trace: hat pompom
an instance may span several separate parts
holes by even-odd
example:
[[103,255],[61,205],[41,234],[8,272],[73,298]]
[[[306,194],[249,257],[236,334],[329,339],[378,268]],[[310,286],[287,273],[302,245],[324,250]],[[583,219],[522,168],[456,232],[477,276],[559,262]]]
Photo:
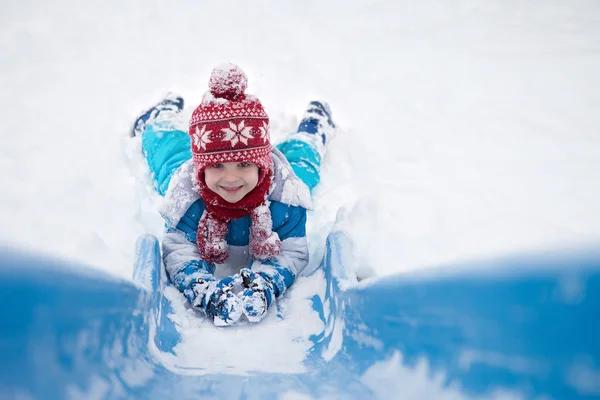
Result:
[[217,98],[223,98],[232,101],[244,96],[245,91],[247,87],[247,76],[241,68],[233,64],[223,64],[216,67],[212,72],[209,82],[209,89],[213,96]]

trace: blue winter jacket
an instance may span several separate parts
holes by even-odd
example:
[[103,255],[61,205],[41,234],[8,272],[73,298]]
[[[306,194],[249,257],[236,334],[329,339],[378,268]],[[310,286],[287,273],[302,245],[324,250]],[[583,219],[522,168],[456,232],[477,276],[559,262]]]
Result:
[[242,268],[249,267],[258,272],[263,271],[270,275],[275,270],[284,278],[285,286],[276,291],[281,294],[294,282],[295,278],[308,263],[308,250],[306,238],[306,211],[311,208],[311,198],[309,188],[296,176],[287,160],[279,150],[273,149],[271,154],[274,168],[274,175],[269,195],[270,207],[273,224],[272,230],[277,233],[282,243],[281,252],[275,259],[264,262],[253,260],[249,252],[250,216],[230,221],[226,239],[229,246],[229,256],[225,264],[210,265],[201,259],[196,241],[196,234],[205,206],[196,189],[194,167],[191,160],[183,164],[176,172],[171,180],[161,212],[166,222],[166,231],[162,245],[164,265],[171,280],[180,291],[185,292],[193,278],[201,274],[214,274],[217,278],[233,275]]

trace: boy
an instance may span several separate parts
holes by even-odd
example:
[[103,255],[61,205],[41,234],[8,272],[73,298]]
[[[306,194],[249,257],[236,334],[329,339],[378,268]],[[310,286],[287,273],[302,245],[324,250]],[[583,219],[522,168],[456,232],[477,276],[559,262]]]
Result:
[[245,94],[247,79],[243,71],[235,65],[227,64],[214,68],[209,81],[209,90],[191,116],[187,133],[173,128],[173,119],[183,107],[183,99],[171,95],[137,119],[133,129],[134,135],[141,135],[143,149],[159,192],[165,196],[165,204],[161,212],[166,221],[166,231],[162,246],[164,263],[170,280],[185,296],[193,307],[204,312],[219,326],[235,324],[243,315],[251,322],[261,321],[274,301],[285,293],[308,262],[308,250],[306,240],[306,210],[311,207],[310,191],[319,182],[319,167],[326,136],[334,130],[329,108],[321,103],[312,102],[297,132],[276,149],[272,148],[269,138],[269,119],[257,97]]

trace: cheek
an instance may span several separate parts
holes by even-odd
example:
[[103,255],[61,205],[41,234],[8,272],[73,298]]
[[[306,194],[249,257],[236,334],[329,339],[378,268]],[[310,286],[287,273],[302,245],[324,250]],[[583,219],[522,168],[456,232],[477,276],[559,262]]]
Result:
[[204,173],[204,179],[206,186],[207,186],[212,189],[212,188],[216,187],[216,184],[218,180],[218,176],[213,172],[212,171],[207,169]]
[[257,185],[259,177],[259,171],[258,167],[255,167],[248,171],[248,173],[245,180],[250,186],[255,187]]

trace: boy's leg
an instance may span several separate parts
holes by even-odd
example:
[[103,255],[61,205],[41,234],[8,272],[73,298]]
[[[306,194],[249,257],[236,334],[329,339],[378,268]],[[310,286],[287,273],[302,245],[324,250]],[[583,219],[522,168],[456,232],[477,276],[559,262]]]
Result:
[[335,126],[331,118],[331,111],[328,105],[321,102],[313,101],[310,102],[296,133],[291,134],[286,140],[276,146],[285,156],[290,163],[297,176],[309,187],[311,191],[316,187],[320,180],[320,169],[321,161],[325,151],[325,146],[328,137],[333,133]]
[[148,125],[142,134],[142,148],[153,178],[157,190],[162,196],[166,193],[171,179],[175,172],[180,166],[191,158],[191,153],[190,140],[188,134],[180,130],[165,130],[158,124]]
[[180,112],[183,108],[183,99],[170,93],[159,103],[140,116],[136,121],[132,131],[135,136],[141,136],[143,153],[150,169],[157,190],[162,196],[166,193],[171,179],[176,170],[185,162],[191,158],[191,150],[189,137],[187,133],[179,128],[184,125],[178,119]]

